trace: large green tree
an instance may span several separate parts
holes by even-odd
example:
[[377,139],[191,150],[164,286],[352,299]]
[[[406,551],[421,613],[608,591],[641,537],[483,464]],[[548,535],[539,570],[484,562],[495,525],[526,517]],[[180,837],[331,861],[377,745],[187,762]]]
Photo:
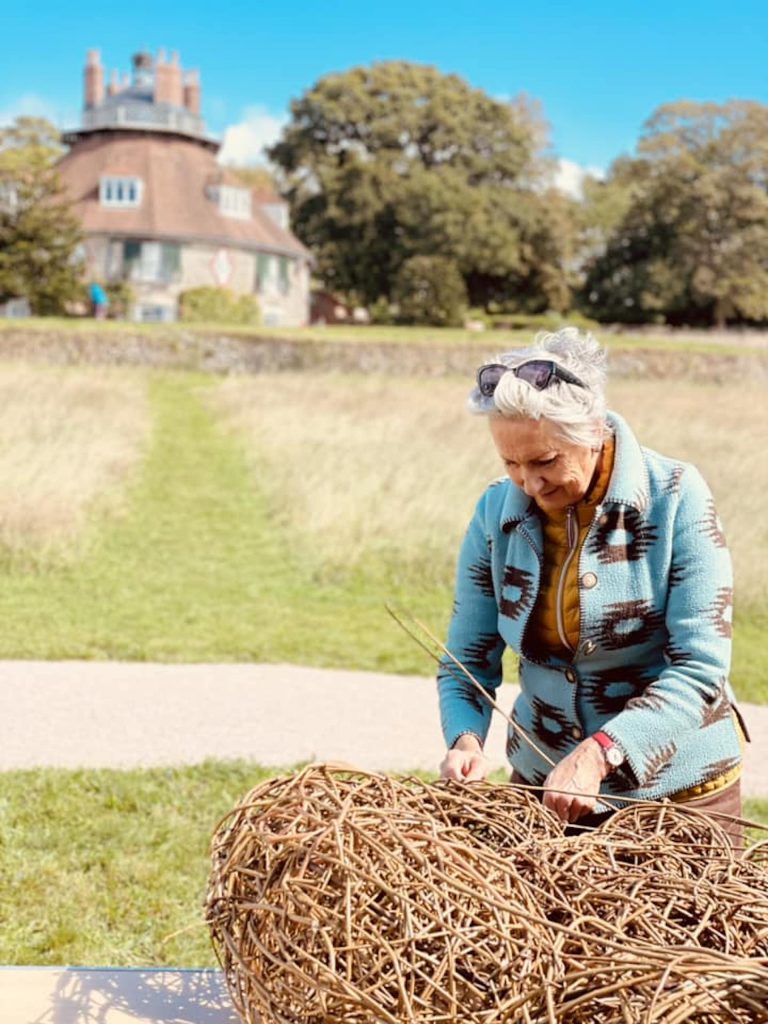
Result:
[[292,120],[269,154],[282,173],[296,233],[316,254],[318,275],[328,286],[367,302],[390,296],[401,265],[417,255],[451,260],[464,278],[472,304],[511,300],[524,306],[565,308],[569,300],[559,212],[542,187],[548,167],[541,158],[542,123],[531,103],[497,101],[453,75],[444,74],[432,67],[400,62],[383,62],[324,77],[292,105]]
[[82,239],[81,229],[57,174],[55,162],[62,151],[58,131],[45,119],[21,117],[11,126],[0,130],[0,303],[12,298],[26,297],[34,313],[44,315],[63,311],[67,303],[79,296],[81,288],[80,273],[76,258],[77,248]]
[[604,186],[593,186],[591,215],[602,213],[607,231],[588,265],[584,292],[588,310],[602,318],[637,322],[663,320],[672,323],[723,324],[736,321],[768,321],[768,107],[754,102],[734,101],[724,104],[681,102],[661,107],[646,124],[635,159],[618,161]]

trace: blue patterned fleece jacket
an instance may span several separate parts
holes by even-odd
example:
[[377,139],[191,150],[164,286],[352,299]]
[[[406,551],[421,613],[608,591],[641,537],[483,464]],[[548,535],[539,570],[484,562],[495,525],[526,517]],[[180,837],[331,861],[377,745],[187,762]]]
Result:
[[[692,787],[739,766],[741,747],[732,712],[734,700],[728,679],[731,628],[732,582],[730,558],[710,491],[696,468],[641,447],[623,418],[609,414],[616,442],[613,472],[581,550],[578,572],[581,626],[578,647],[570,662],[540,651],[525,629],[538,593],[543,554],[542,528],[535,504],[507,478],[493,483],[480,499],[460,552],[454,609],[447,647],[491,694],[501,682],[501,658],[506,645],[519,655],[520,691],[512,717],[555,763],[568,754],[582,739],[601,729],[626,753],[625,767],[607,777],[601,789],[607,796],[658,799]],[[484,741],[492,712],[482,696],[444,656],[437,676],[442,725],[448,747],[463,733],[474,732]],[[506,750],[510,763],[531,784],[541,784],[552,768],[510,728]]]

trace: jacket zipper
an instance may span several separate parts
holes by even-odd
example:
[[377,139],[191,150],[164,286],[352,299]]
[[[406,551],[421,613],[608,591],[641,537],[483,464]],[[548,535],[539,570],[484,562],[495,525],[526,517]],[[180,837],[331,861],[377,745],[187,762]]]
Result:
[[563,603],[567,573],[578,546],[578,538],[579,534],[574,507],[569,505],[566,511],[566,533],[568,545],[568,553],[561,569],[558,584],[556,606],[556,617],[558,634],[562,644],[568,651],[574,651],[573,647],[569,642],[566,635],[564,620]]

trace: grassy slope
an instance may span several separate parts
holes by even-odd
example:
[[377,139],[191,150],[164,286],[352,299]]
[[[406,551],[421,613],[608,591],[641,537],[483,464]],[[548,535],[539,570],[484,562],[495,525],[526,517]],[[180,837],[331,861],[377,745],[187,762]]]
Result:
[[[213,966],[214,960],[201,912],[207,878],[209,837],[216,823],[252,787],[277,771],[241,762],[210,762],[198,767],[121,772],[44,770],[4,773],[0,815],[0,963],[32,964]],[[768,825],[768,800],[748,802],[746,815]]]
[[[154,375],[150,386],[155,418],[154,438],[142,474],[129,497],[126,515],[93,536],[88,555],[68,568],[39,574],[9,573],[0,589],[0,657],[205,661],[268,660],[410,672],[431,672],[428,661],[387,617],[383,602],[401,595],[369,588],[365,579],[343,585],[318,585],[292,554],[289,538],[274,530],[241,450],[217,426],[198,394],[207,381],[187,375]],[[433,620],[448,609],[443,593],[409,596],[409,607]]]

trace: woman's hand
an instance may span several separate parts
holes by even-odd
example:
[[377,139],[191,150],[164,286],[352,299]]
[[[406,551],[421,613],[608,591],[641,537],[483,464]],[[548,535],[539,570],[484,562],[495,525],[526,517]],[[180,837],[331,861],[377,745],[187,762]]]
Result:
[[593,738],[588,738],[581,743],[550,772],[544,784],[543,804],[557,815],[562,821],[571,823],[594,809],[600,784],[607,774],[608,768],[600,745]]
[[452,748],[448,751],[440,766],[440,779],[464,782],[481,781],[489,774],[490,764],[484,754],[479,740],[475,735],[465,734],[458,739]]

